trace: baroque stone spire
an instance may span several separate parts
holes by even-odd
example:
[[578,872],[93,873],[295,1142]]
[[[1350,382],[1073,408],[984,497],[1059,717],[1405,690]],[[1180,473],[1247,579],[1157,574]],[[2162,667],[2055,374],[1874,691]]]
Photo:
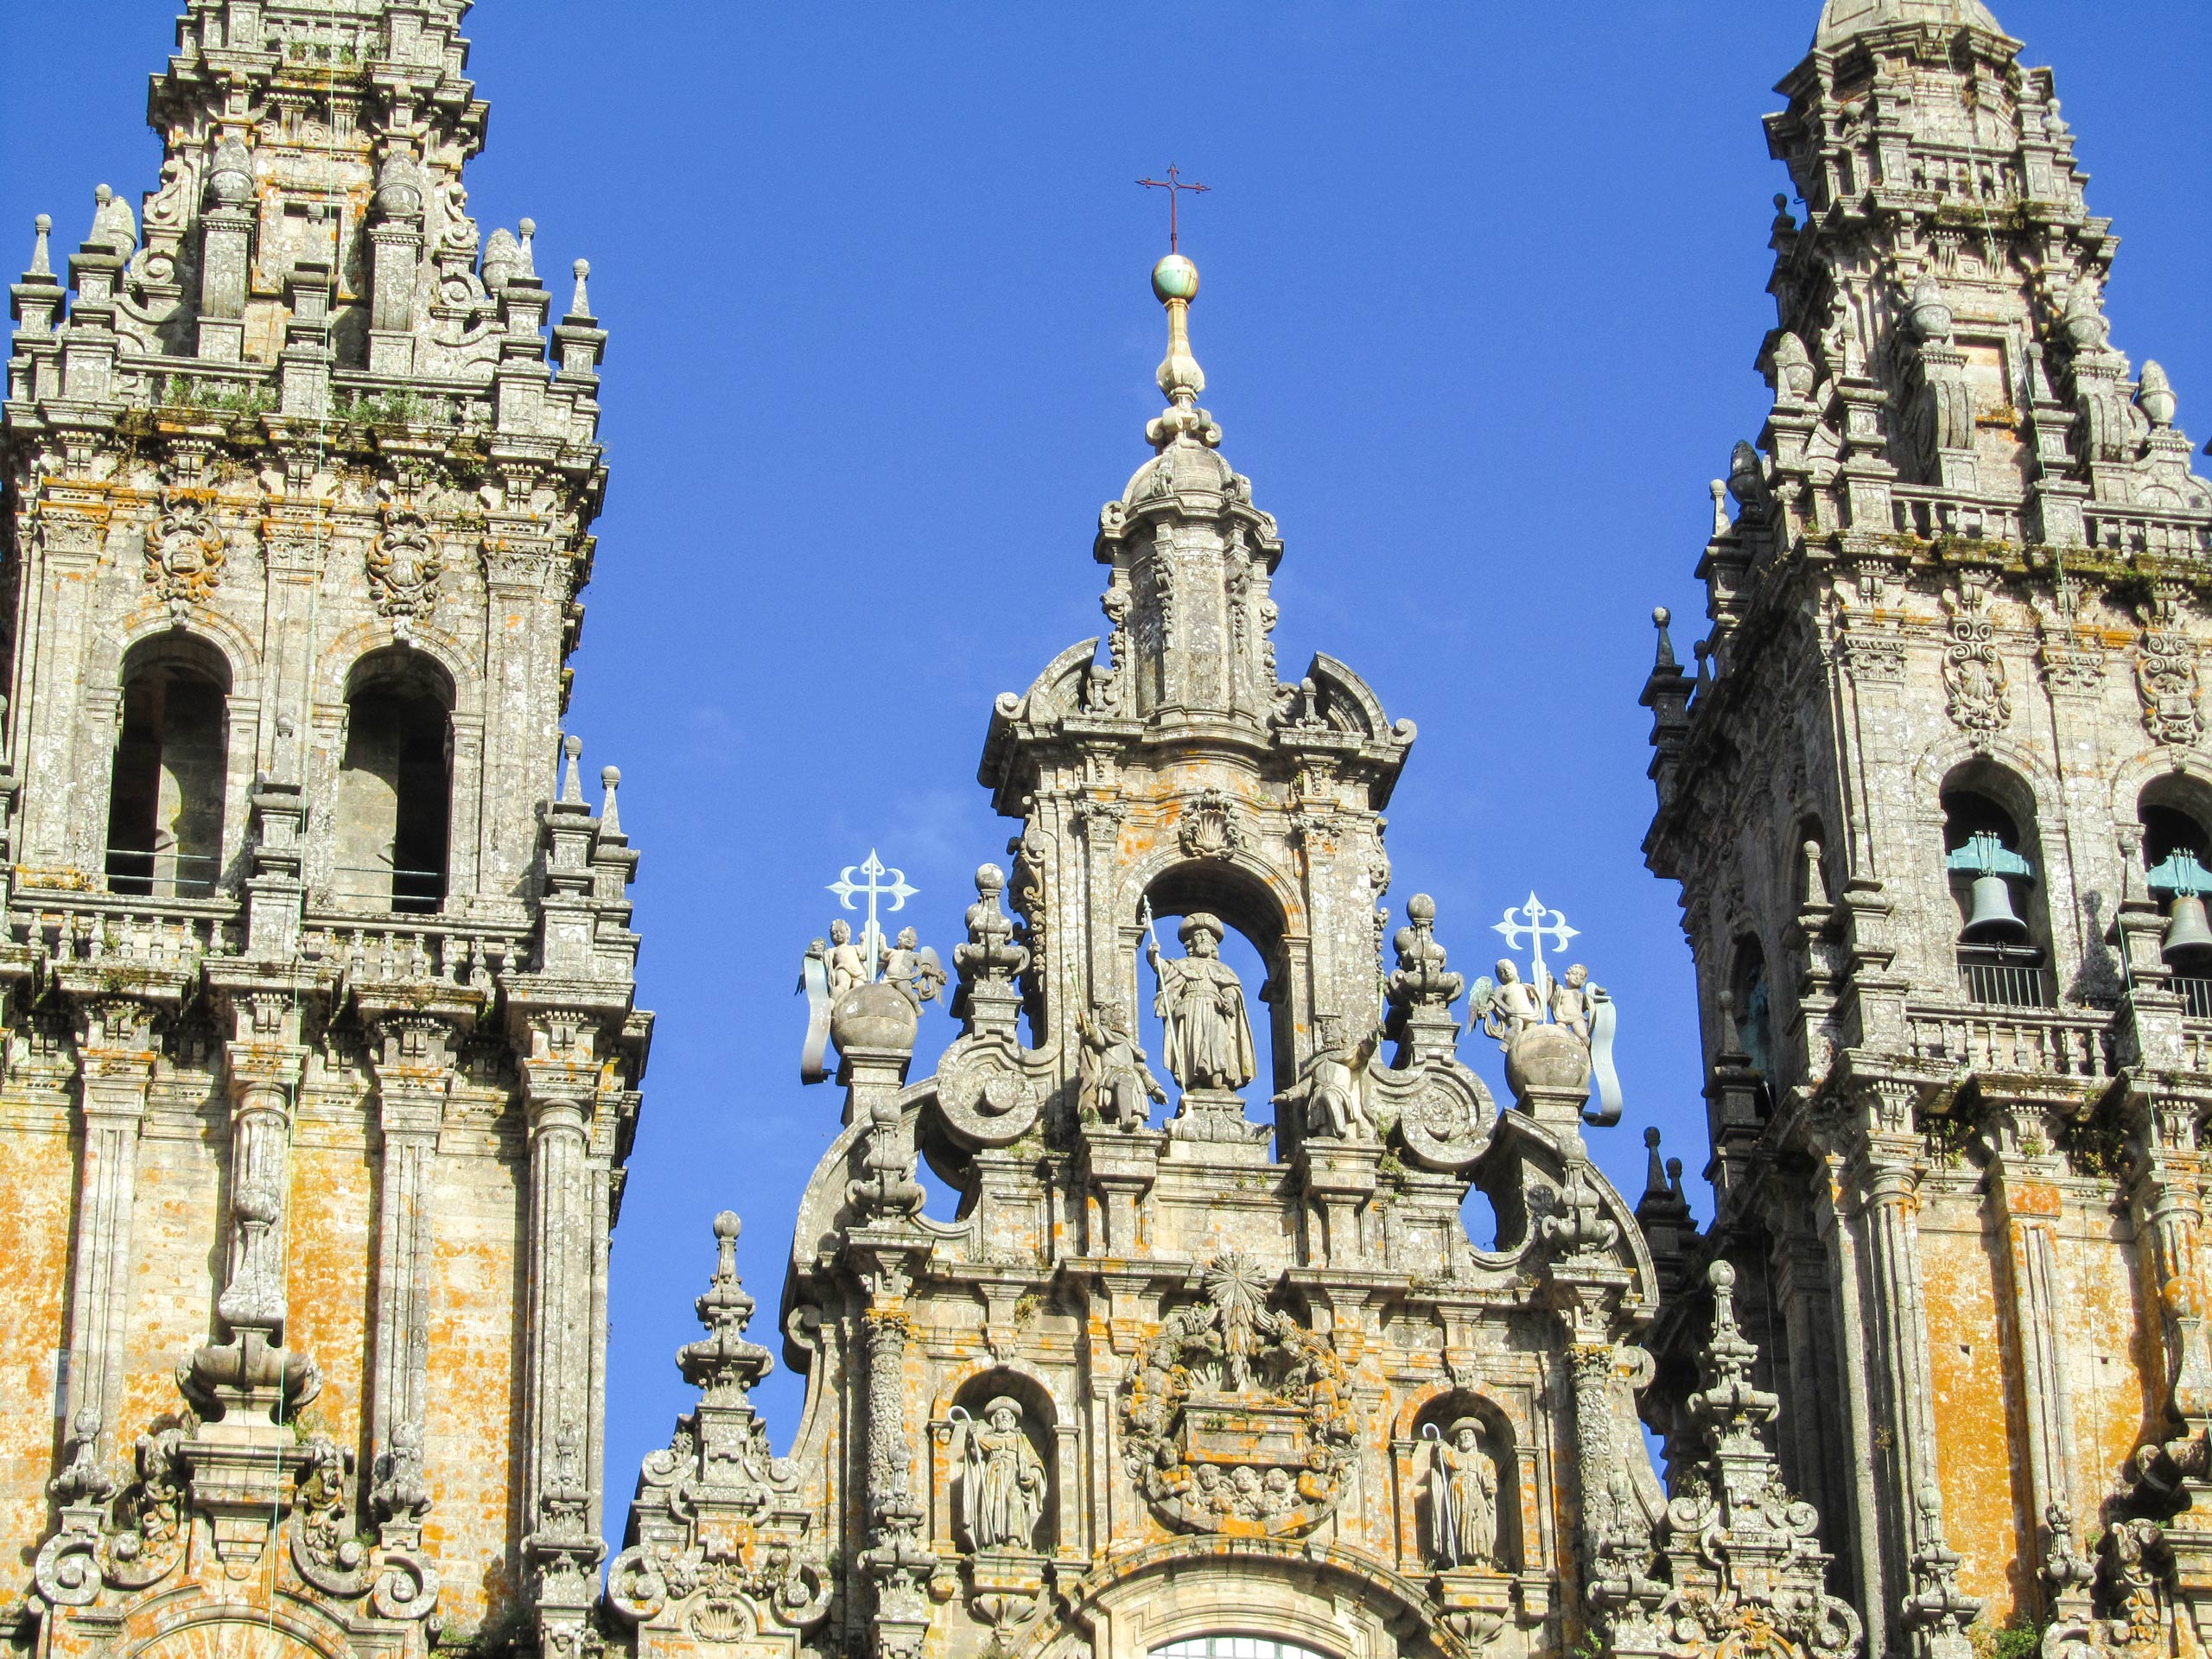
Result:
[[1815,50],[1838,50],[1853,36],[1898,25],[1924,25],[1941,29],[1974,28],[2001,36],[2002,30],[1990,10],[1979,0],[1826,0],[1815,35]]

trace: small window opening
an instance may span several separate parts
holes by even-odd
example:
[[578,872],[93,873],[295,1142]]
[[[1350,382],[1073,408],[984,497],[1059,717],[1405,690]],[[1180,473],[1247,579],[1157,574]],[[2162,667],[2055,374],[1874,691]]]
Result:
[[155,898],[205,898],[214,891],[219,874],[227,754],[226,696],[220,683],[191,663],[165,660],[147,664],[130,674],[124,688],[122,719],[113,760],[105,868],[110,892]]
[[447,698],[425,674],[410,671],[404,658],[394,663],[378,663],[357,677],[357,687],[348,700],[348,722],[335,811],[336,894],[358,904],[400,912],[435,913],[446,899],[450,818],[450,721]]
[[1942,798],[1946,867],[1961,915],[1956,957],[1962,992],[1970,1002],[2005,1007],[2048,1007],[2053,1003],[2043,950],[2032,941],[2031,925],[2022,912],[2024,897],[2037,874],[2024,850],[2018,822],[1995,800],[1977,791],[1948,791]]
[[1754,1070],[1767,1077],[1772,1073],[1772,1043],[1770,989],[1763,950],[1757,939],[1746,938],[1738,944],[1735,970],[1731,979],[1732,1012],[1738,1046]]

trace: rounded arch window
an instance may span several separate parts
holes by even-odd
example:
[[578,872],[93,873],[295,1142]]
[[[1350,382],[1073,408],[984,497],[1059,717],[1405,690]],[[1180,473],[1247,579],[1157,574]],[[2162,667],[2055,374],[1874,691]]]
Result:
[[1958,963],[1961,990],[1969,1002],[2013,1007],[2049,1007],[2051,1001],[2043,950],[2036,935],[2034,906],[2028,901],[2039,874],[2027,825],[2032,823],[2024,787],[2006,788],[2014,780],[1973,777],[1953,784],[1942,791],[1944,868],[1959,908]]
[[335,894],[354,905],[402,912],[435,912],[446,897],[450,833],[452,689],[444,674],[418,652],[396,650],[376,653],[356,666],[348,687],[346,734],[334,810]]
[[213,893],[220,874],[228,763],[227,721],[228,664],[219,652],[181,632],[142,643],[125,660],[118,734],[111,765],[105,869],[110,892],[156,898],[200,898]]
[[2168,923],[2162,942],[2162,957],[2180,979],[2187,1012],[2196,1018],[2212,1017],[2212,920],[2208,920],[2206,896],[2212,893],[2212,835],[2204,827],[2212,816],[2203,789],[2187,779],[2161,779],[2145,790],[2139,809],[2145,878],[2153,898],[2167,907]]
[[1754,1071],[1770,1076],[1772,1069],[1772,1022],[1769,982],[1764,950],[1757,938],[1747,935],[1738,941],[1728,987],[1738,1045]]
[[1210,1634],[1183,1638],[1151,1650],[1150,1659],[1333,1659],[1333,1656],[1323,1654],[1300,1644],[1262,1636],[1232,1634]]

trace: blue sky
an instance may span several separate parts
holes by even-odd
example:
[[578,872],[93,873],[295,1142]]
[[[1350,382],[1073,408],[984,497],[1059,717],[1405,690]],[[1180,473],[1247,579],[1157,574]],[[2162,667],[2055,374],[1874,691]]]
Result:
[[[1674,894],[1642,868],[1651,606],[1702,613],[1691,572],[1710,518],[1707,486],[1767,407],[1751,359],[1767,326],[1770,198],[1788,184],[1758,124],[1813,32],[1814,0],[911,7],[488,0],[470,18],[474,73],[493,116],[470,196],[485,228],[532,215],[548,285],[581,254],[609,341],[603,430],[613,472],[571,715],[588,767],[621,766],[623,823],[640,849],[641,1001],[660,1018],[615,1255],[607,1527],[619,1534],[633,1470],[691,1397],[671,1363],[713,1259],[708,1221],[722,1206],[745,1216],[740,1256],[769,1343],[798,1193],[838,1123],[836,1090],[797,1084],[798,954],[832,914],[824,884],[875,846],[921,890],[906,914],[941,951],[956,939],[970,874],[1010,833],[972,779],[991,701],[1098,626],[1094,515],[1142,457],[1163,329],[1145,278],[1165,243],[1164,205],[1132,181],[1173,162],[1216,188],[1185,213],[1184,246],[1205,271],[1192,333],[1229,454],[1282,525],[1280,652],[1287,671],[1319,648],[1353,664],[1421,733],[1390,812],[1395,907],[1430,891],[1457,966],[1481,970],[1499,912],[1535,887],[1584,930],[1576,951],[1619,999],[1626,1122],[1593,1139],[1599,1161],[1634,1194],[1648,1122],[1696,1169],[1703,1158],[1693,1004]],[[1993,0],[2031,62],[2053,62],[2099,211],[2125,238],[2110,302],[2117,344],[2169,369],[2186,429],[2211,436],[2212,10],[2199,0]],[[103,180],[136,200],[156,173],[143,89],[168,46],[175,0],[0,3],[0,249],[19,270],[38,210],[73,245]],[[780,1443],[797,1426],[798,1382],[780,1371],[761,1392]]]

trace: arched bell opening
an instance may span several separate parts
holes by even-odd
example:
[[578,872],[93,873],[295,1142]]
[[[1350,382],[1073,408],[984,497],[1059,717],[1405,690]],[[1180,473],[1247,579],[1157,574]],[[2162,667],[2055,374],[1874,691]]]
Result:
[[1763,1077],[1771,1077],[1773,1069],[1773,1024],[1770,986],[1764,948],[1757,936],[1746,933],[1735,941],[1728,980],[1729,1011],[1736,1049]]
[[2207,898],[2212,892],[2212,792],[2201,781],[2177,773],[2154,781],[2144,789],[2138,809],[2143,832],[2141,853],[2145,880],[2153,899],[2166,911],[2167,924],[2161,943],[2161,956],[2174,975],[2173,985],[2184,1000],[2184,1011],[2193,1018],[2212,1018],[2212,920],[2207,920]]
[[1496,1402],[1469,1390],[1443,1393],[1421,1408],[1402,1473],[1402,1490],[1417,1494],[1418,1553],[1421,1560],[1435,1570],[1510,1573],[1525,1560],[1522,1546],[1522,1486],[1534,1477],[1522,1467],[1511,1421]]
[[[1296,1028],[1301,1014],[1282,908],[1261,878],[1231,863],[1211,861],[1176,865],[1154,878],[1144,891],[1153,918],[1152,933],[1145,933],[1141,915],[1130,918],[1135,945],[1127,964],[1138,1030],[1159,1080],[1170,1090],[1172,1112],[1197,1077],[1234,1071],[1239,1044],[1232,1023],[1218,1007],[1229,988],[1213,969],[1171,970],[1182,983],[1170,988],[1170,1005],[1183,999],[1197,1017],[1183,1022],[1173,1039],[1162,1007],[1162,982],[1148,956],[1154,941],[1167,962],[1209,957],[1230,969],[1249,1043],[1249,1077],[1233,1087],[1255,1128],[1268,1121],[1267,1102],[1296,1074]],[[1277,1124],[1279,1151],[1286,1157],[1297,1142],[1299,1128],[1287,1113]],[[1197,1085],[1203,1094],[1230,1086],[1217,1081]],[[1202,981],[1212,980],[1217,998],[1210,1001]],[[1179,1064],[1189,1077],[1175,1075]]]
[[119,725],[111,765],[105,869],[110,892],[160,899],[203,897],[213,893],[219,880],[228,766],[228,663],[221,652],[190,633],[176,631],[143,641],[124,658]]
[[1943,868],[1958,913],[1956,960],[1962,995],[1970,1003],[2044,1008],[2053,1006],[2045,907],[2039,898],[2043,863],[2034,830],[2033,796],[2023,780],[1990,762],[1976,760],[1953,772],[1942,788]]
[[341,900],[357,907],[409,913],[436,913],[447,896],[451,819],[454,688],[443,671],[423,652],[397,648],[373,653],[357,664],[349,679],[346,737],[334,809],[334,892]]
[[951,1497],[948,1517],[957,1542],[969,1551],[1049,1555],[1059,1541],[1062,1486],[1072,1471],[1064,1468],[1057,1410],[1048,1392],[1036,1379],[1018,1371],[1000,1368],[984,1371],[962,1383],[947,1414],[945,1487]]

